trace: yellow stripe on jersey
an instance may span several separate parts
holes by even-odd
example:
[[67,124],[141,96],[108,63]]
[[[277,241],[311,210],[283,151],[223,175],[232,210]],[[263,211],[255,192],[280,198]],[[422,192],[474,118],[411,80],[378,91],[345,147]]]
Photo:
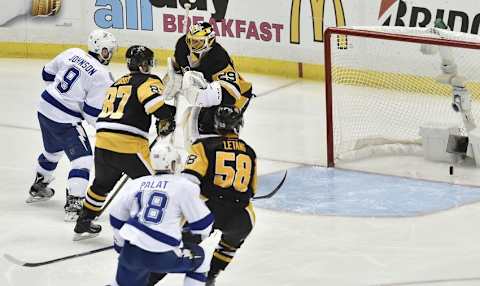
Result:
[[184,169],[186,170],[190,170],[198,174],[203,177],[205,176],[208,168],[208,161],[203,144],[201,143],[197,143],[191,146],[191,154],[189,155]]
[[229,66],[213,75],[212,76],[212,80],[224,80],[228,81],[233,82],[237,85],[240,90],[238,91],[242,94],[246,93],[247,92],[252,89],[252,84],[244,79],[230,64]]
[[143,155],[145,154],[149,154],[149,144],[147,139],[135,136],[112,132],[101,131],[96,133],[96,139],[95,146],[98,148],[104,149],[120,153],[130,154],[134,154],[139,153]]
[[163,99],[159,99],[158,102],[156,102],[147,108],[146,109],[147,114],[151,114],[158,110],[159,108],[163,106],[165,102],[164,101]]
[[253,179],[252,177],[251,185],[252,195],[254,195],[256,194],[257,186],[257,163],[255,158],[254,166],[254,170]]
[[254,205],[250,202],[248,206],[245,209],[247,212],[249,214],[252,225],[252,227],[255,225],[256,221],[256,216],[253,206]]
[[154,95],[161,94],[165,88],[163,84],[160,79],[154,78],[148,78],[145,82],[138,87],[137,91],[137,95],[139,102],[143,104],[143,102],[149,98]]
[[242,95],[241,97],[236,100],[234,105],[241,110],[245,107],[249,100],[250,99],[246,97]]

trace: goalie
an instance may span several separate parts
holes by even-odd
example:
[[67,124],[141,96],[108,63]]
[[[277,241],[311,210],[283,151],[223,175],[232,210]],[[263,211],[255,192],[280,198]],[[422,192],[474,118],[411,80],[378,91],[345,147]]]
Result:
[[[476,124],[471,112],[471,100],[470,93],[466,87],[466,79],[458,74],[458,68],[451,48],[446,46],[438,46],[423,44],[421,46],[421,52],[426,55],[439,54],[441,62],[441,74],[436,77],[437,82],[450,85],[452,88],[452,107],[455,112],[460,112],[462,116],[462,120],[467,133],[476,128]],[[448,26],[444,23],[442,19],[437,19],[435,22],[435,27],[431,29],[431,32],[441,37],[442,39],[442,30],[447,30]]]
[[182,86],[181,93],[192,107],[188,109],[182,121],[188,123],[183,127],[186,139],[186,147],[190,146],[192,142],[203,135],[214,134],[214,114],[217,106],[221,104],[235,105],[243,113],[246,109],[252,96],[252,85],[238,73],[228,53],[221,45],[216,42],[216,37],[212,27],[208,22],[192,25],[188,32],[177,41],[174,54],[174,59],[169,59],[169,75],[176,82],[176,86]]

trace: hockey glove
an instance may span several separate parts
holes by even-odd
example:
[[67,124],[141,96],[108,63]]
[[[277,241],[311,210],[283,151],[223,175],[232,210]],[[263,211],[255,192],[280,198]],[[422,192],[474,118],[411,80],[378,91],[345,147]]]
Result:
[[175,119],[173,118],[167,118],[165,119],[157,119],[156,124],[157,130],[157,134],[164,137],[168,135],[174,131],[176,126]]

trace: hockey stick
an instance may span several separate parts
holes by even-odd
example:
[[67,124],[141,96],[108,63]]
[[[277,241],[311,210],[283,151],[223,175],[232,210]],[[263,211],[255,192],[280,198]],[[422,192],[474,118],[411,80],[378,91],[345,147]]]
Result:
[[84,252],[67,256],[62,257],[50,260],[39,262],[26,262],[16,258],[8,254],[4,254],[4,258],[8,261],[12,263],[20,266],[29,267],[36,267],[50,264],[67,260],[75,258],[89,255],[101,252],[115,248],[112,246],[114,245],[110,246],[109,246]]
[[269,193],[265,195],[260,196],[256,196],[252,198],[253,200],[264,199],[270,198],[276,194],[280,189],[283,185],[286,179],[288,171],[286,169],[283,177],[279,184]]

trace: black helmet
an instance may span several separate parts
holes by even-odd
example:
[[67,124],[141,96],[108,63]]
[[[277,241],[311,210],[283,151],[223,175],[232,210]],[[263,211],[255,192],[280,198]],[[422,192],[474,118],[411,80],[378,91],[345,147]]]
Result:
[[232,105],[222,105],[217,107],[214,117],[214,128],[217,133],[223,135],[230,133],[234,133],[238,135],[240,131],[241,127],[243,127],[243,115],[241,111],[236,107]]
[[[145,73],[149,73],[151,69],[155,66],[154,52],[150,49],[145,46],[139,45],[133,45],[127,49],[126,54],[126,58],[128,69],[131,71],[140,71]],[[140,70],[140,66],[143,66],[142,70]]]

